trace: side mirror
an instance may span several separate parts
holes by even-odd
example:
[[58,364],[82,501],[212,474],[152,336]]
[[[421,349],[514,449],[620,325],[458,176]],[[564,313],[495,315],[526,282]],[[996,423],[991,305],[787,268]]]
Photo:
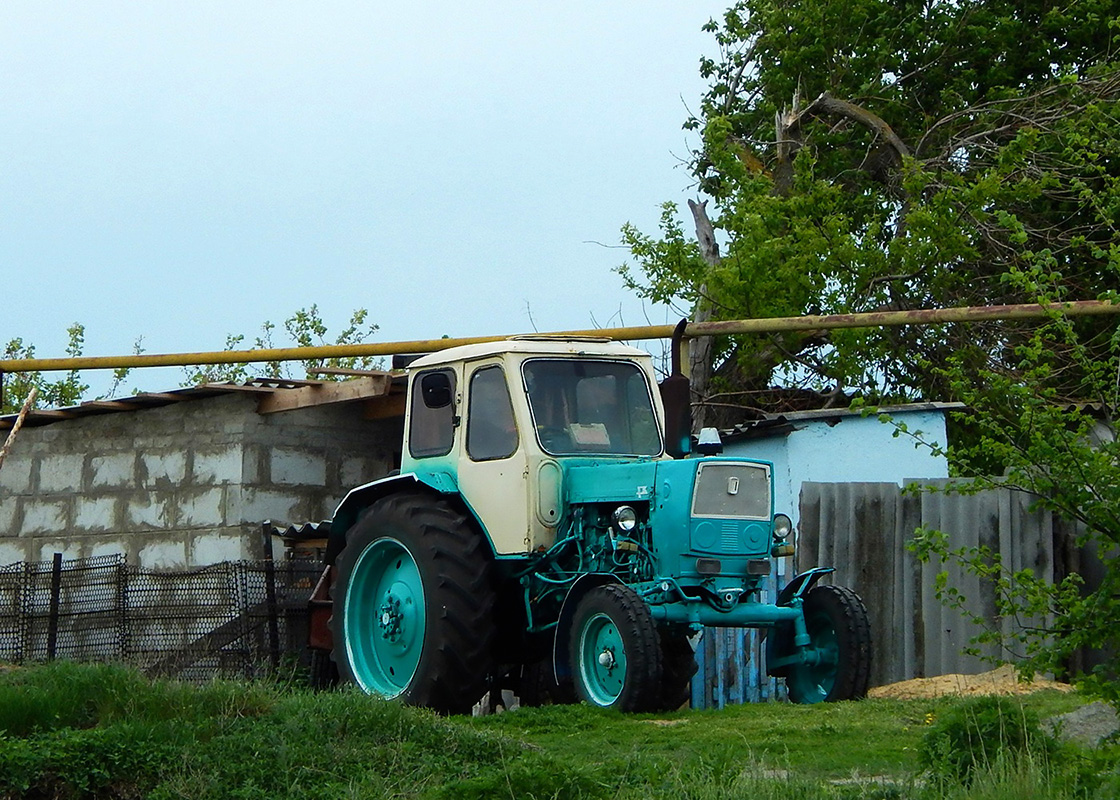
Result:
[[425,406],[430,409],[437,409],[449,406],[452,402],[452,385],[449,375],[445,372],[434,372],[426,374],[421,377],[421,394]]

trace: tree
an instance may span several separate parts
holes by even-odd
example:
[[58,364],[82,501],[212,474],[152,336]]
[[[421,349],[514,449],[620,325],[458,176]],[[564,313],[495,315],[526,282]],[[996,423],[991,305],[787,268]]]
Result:
[[[962,611],[984,630],[973,643],[999,644],[1003,658],[1015,661],[1021,672],[1077,673],[1077,652],[1094,651],[1098,662],[1082,682],[1116,706],[1120,706],[1120,445],[1109,413],[1120,404],[1120,330],[1104,348],[1086,346],[1077,326],[1069,319],[1055,314],[1002,359],[976,371],[974,353],[957,354],[936,371],[969,404],[973,436],[944,452],[955,474],[976,477],[949,485],[948,491],[973,492],[996,487],[1027,493],[1036,506],[1078,523],[1080,532],[1073,544],[1100,561],[1099,582],[1088,583],[1077,570],[1053,579],[1031,569],[1009,570],[997,553],[986,547],[950,549],[940,531],[920,530],[913,546],[920,559],[955,565],[989,583],[993,590],[996,617],[1016,620],[1020,624],[1005,636],[989,616],[970,614],[961,590],[947,582],[947,570],[938,575],[938,598]],[[1060,299],[1060,279],[1038,275],[1023,288],[1042,288],[1044,298]],[[1079,383],[1076,389],[1086,402],[1071,405],[1062,393],[1072,378],[1055,373],[1069,371],[1072,364]],[[999,477],[985,477],[995,468]]]
[[[314,303],[310,308],[300,309],[285,321],[283,326],[292,347],[310,347],[331,344],[342,345],[366,343],[377,331],[378,325],[368,322],[368,311],[363,308],[354,311],[346,328],[331,341],[327,339],[328,329],[317,307]],[[282,379],[292,377],[288,366],[281,362],[266,362],[259,364],[239,362],[228,364],[204,365],[187,368],[184,386],[215,382],[244,382],[259,377]],[[325,369],[358,370],[379,368],[380,360],[373,357],[351,357],[347,358],[314,359],[301,362],[307,378],[338,380],[343,376],[335,374],[319,374],[316,370]],[[252,349],[273,349],[277,346],[272,339],[277,325],[266,320],[252,343]],[[245,348],[246,336],[242,334],[228,334],[226,339],[225,349],[231,351]]]
[[[743,0],[706,26],[719,47],[718,57],[701,59],[701,73],[710,83],[698,110],[684,125],[701,136],[689,164],[701,201],[689,203],[699,239],[687,236],[675,204],[665,204],[657,237],[625,225],[621,234],[635,261],[620,270],[631,288],[652,301],[681,303],[694,318],[741,318],[1034,301],[1030,282],[1014,278],[1043,270],[1070,298],[1094,298],[1116,286],[1120,260],[1120,7],[1115,0],[1085,0],[1074,4],[1000,0],[826,0],[810,3]],[[1032,338],[1032,328],[1001,325],[835,332],[813,331],[718,340],[712,350],[712,382],[699,375],[699,417],[710,420],[717,405],[754,406],[773,382],[840,394],[854,390],[873,399],[953,399],[954,385],[927,367],[960,352],[975,353],[974,371],[995,357],[1012,366],[1015,346]],[[1090,351],[1106,352],[1110,322],[1079,321],[1079,339]],[[1078,389],[1075,363],[1050,375],[1072,394]]]
[[[18,413],[33,387],[38,387],[38,394],[33,407],[61,407],[78,404],[90,387],[81,382],[78,371],[69,371],[62,378],[52,381],[46,380],[40,372],[16,373],[5,375],[3,401],[0,412],[4,414]],[[68,342],[65,353],[71,357],[81,357],[84,347],[85,327],[76,322],[67,328]],[[22,338],[10,339],[4,350],[3,359],[22,359],[35,357],[35,345],[25,345]],[[123,379],[123,374],[118,376]]]
[[[9,414],[18,412],[33,386],[39,388],[34,408],[53,408],[76,405],[85,400],[90,387],[82,381],[79,371],[71,370],[58,380],[49,380],[40,372],[8,373],[4,375],[3,402],[0,413]],[[283,327],[293,347],[307,347],[326,344],[357,344],[367,342],[376,332],[379,326],[369,322],[367,309],[358,309],[353,312],[346,327],[332,341],[328,340],[328,328],[315,304],[306,309],[300,309],[284,322]],[[253,365],[246,363],[201,366],[186,369],[185,386],[224,381],[244,382],[258,376],[277,378],[291,377],[287,364],[276,362]],[[339,380],[341,375],[319,375],[316,370],[324,368],[347,369],[373,369],[379,366],[379,359],[354,357],[302,361],[307,376],[328,380]],[[3,360],[35,358],[35,347],[18,337],[10,340],[4,348]],[[68,329],[67,356],[77,358],[84,354],[85,326],[75,322]],[[261,327],[261,334],[253,340],[253,348],[273,348],[273,334],[277,326],[267,320]],[[109,399],[120,391],[131,370],[123,368],[113,371],[113,382],[107,392],[95,399]],[[246,339],[245,335],[227,335],[225,350],[243,349]],[[141,338],[134,343],[134,353],[138,355],[144,351]]]

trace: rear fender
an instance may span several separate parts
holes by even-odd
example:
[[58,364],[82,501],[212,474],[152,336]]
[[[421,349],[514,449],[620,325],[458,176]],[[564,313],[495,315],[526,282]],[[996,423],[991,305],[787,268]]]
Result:
[[572,679],[569,633],[575,610],[583,596],[596,587],[611,584],[623,584],[615,575],[603,573],[588,573],[577,579],[566,596],[562,605],[555,631],[554,642],[553,664],[556,682],[562,684]]
[[338,506],[332,519],[325,556],[325,563],[332,566],[345,545],[347,533],[359,519],[363,511],[378,500],[389,495],[404,492],[426,491],[446,495],[460,496],[458,486],[450,474],[439,472],[411,473],[393,475],[352,489]]

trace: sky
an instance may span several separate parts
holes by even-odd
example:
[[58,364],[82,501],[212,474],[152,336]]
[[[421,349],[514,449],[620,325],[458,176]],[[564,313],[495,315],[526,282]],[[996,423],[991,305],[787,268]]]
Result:
[[[673,312],[647,305],[624,288],[614,269],[628,259],[618,232],[626,221],[655,234],[660,203],[692,196],[684,160],[695,140],[680,127],[705,90],[697,63],[716,46],[700,26],[726,8],[723,2],[458,2],[51,2],[5,0],[0,9],[0,340],[22,337],[43,357],[64,355],[67,326],[78,321],[86,327],[86,355],[126,354],[140,337],[146,353],[222,350],[228,333],[254,336],[266,319],[276,323],[315,303],[332,331],[339,331],[356,308],[367,308],[380,342],[670,322]],[[164,389],[182,378],[178,374],[133,378],[145,390]]]

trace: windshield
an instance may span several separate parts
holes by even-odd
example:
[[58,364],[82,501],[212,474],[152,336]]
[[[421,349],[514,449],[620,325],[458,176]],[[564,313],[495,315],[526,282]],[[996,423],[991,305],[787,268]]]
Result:
[[537,359],[524,362],[523,375],[537,436],[543,450],[554,455],[601,454],[657,456],[661,453],[661,439],[645,374],[634,363],[621,361],[595,361],[580,359]]

